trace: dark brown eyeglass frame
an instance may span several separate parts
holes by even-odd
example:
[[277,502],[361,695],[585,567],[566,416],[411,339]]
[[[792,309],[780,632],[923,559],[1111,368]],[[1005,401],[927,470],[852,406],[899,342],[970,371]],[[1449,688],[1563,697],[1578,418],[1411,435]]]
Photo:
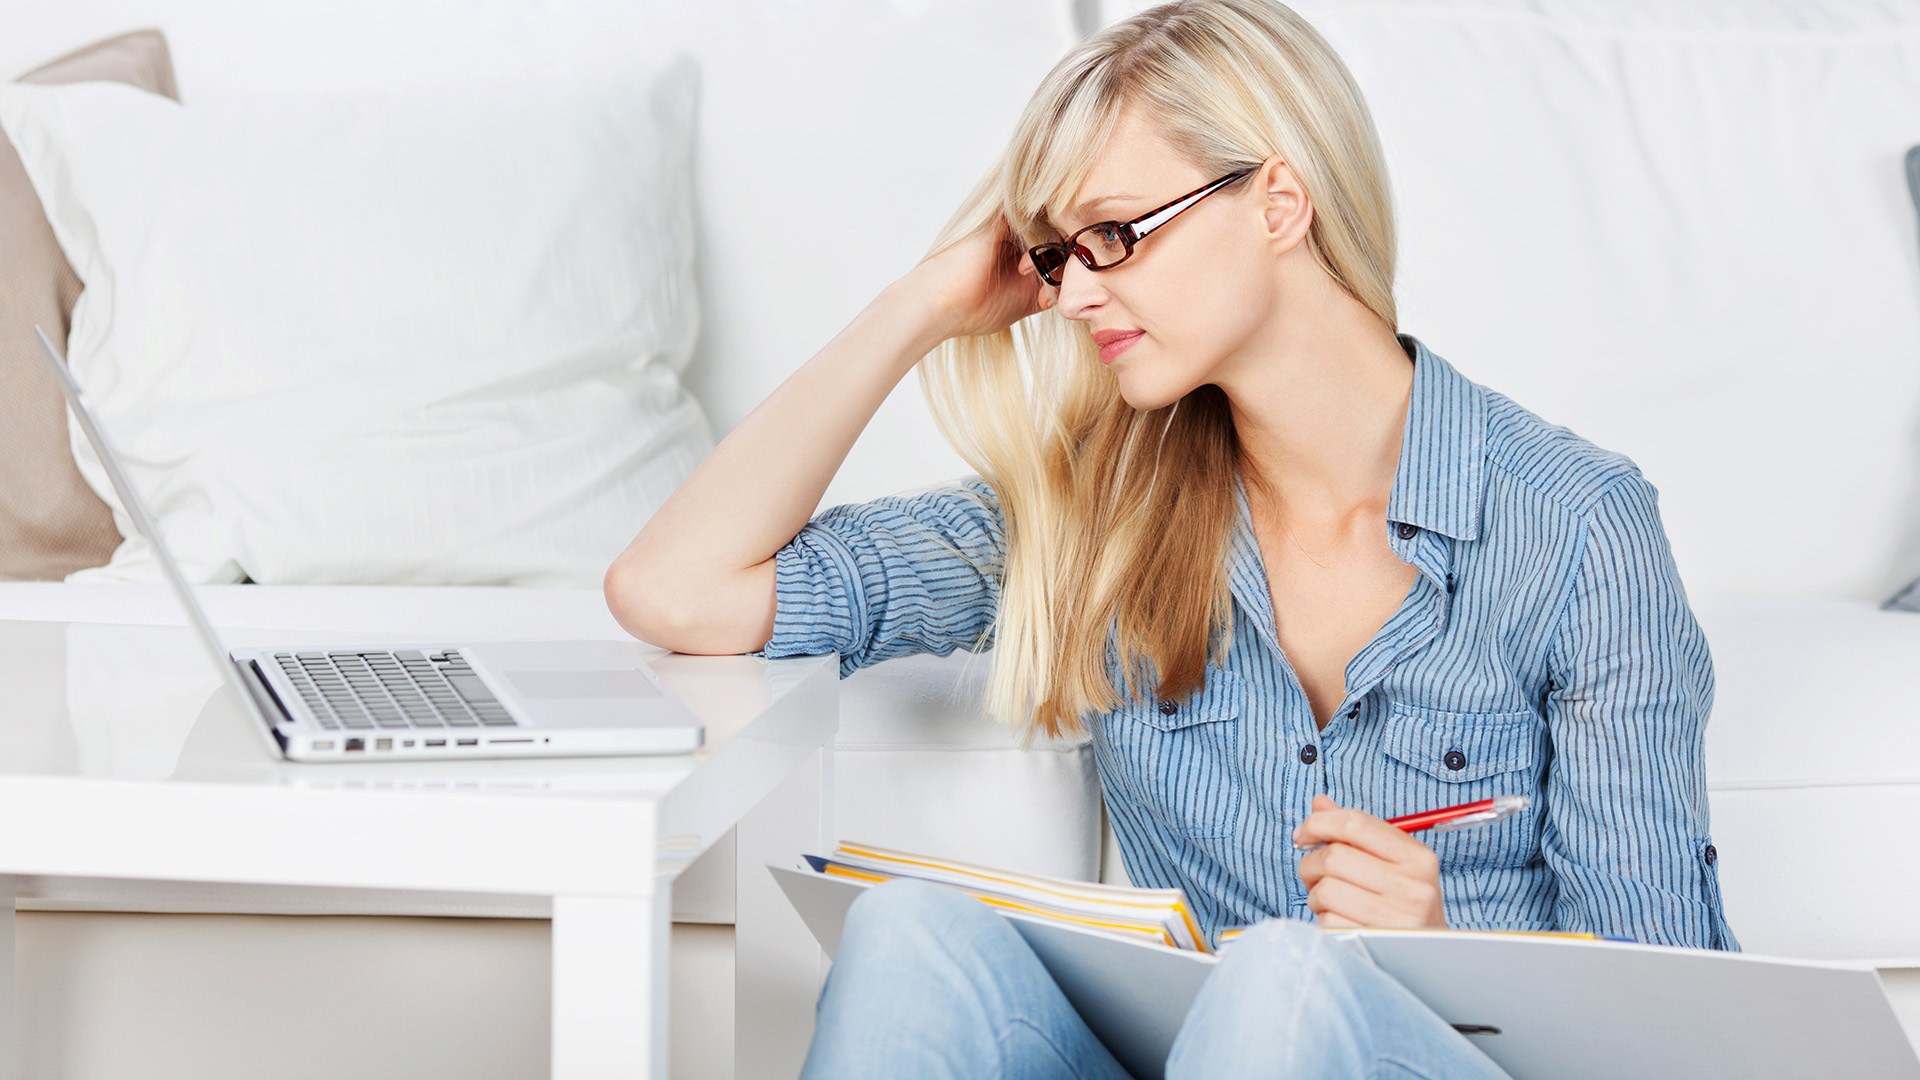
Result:
[[[1127,222],[1103,221],[1087,225],[1062,242],[1038,245],[1027,250],[1043,282],[1058,288],[1063,281],[1055,274],[1063,269],[1069,252],[1089,269],[1098,272],[1120,265],[1131,257],[1138,242],[1208,195],[1230,183],[1256,171],[1259,166],[1255,165],[1236,170]],[[1079,236],[1098,228],[1116,229],[1126,252],[1112,263],[1096,265],[1091,251],[1077,241]]]

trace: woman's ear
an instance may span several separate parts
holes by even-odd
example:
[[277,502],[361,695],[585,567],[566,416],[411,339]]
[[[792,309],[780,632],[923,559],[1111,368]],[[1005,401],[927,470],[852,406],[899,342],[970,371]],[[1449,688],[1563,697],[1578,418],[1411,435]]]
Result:
[[1276,156],[1266,160],[1255,174],[1255,179],[1262,193],[1262,208],[1268,236],[1283,250],[1298,242],[1311,223],[1312,211],[1311,203],[1297,177],[1283,159]]

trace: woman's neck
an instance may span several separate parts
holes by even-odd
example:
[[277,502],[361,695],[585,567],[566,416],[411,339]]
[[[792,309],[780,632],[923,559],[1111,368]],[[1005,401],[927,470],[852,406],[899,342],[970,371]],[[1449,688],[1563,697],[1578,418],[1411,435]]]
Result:
[[1299,529],[1340,532],[1363,517],[1369,521],[1383,515],[1397,470],[1411,395],[1414,365],[1398,338],[1376,319],[1368,319],[1379,330],[1291,343],[1248,368],[1233,384],[1220,383],[1228,396],[1242,452],[1250,500],[1257,497]]

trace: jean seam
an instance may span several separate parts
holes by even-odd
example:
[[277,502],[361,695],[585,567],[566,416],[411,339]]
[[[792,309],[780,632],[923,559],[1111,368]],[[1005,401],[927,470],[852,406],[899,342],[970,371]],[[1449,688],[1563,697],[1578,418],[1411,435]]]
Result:
[[1375,1064],[1375,1076],[1383,1075],[1380,1067],[1389,1063],[1397,1066],[1408,1074],[1426,1080],[1435,1080],[1436,1075],[1425,1066],[1394,1054],[1389,1053],[1376,1056]]
[[[1024,1016],[1015,1016],[1009,1022],[1009,1026],[1022,1026],[1035,1034],[1077,1078],[1084,1075],[1075,1063],[1075,1059],[1053,1040],[1047,1031]],[[1009,1067],[1010,1051],[1008,1043],[1011,1034],[1003,1034],[995,1041],[1000,1052],[1001,1064],[1000,1074],[1004,1076],[1012,1071]]]
[[[1330,962],[1330,958],[1324,948],[1307,949],[1309,963],[1301,980],[1307,987],[1324,986],[1339,969]],[[1304,1009],[1296,1007],[1288,1018],[1287,1029],[1283,1044],[1286,1049],[1285,1075],[1290,1077],[1298,1074],[1297,1059]]]

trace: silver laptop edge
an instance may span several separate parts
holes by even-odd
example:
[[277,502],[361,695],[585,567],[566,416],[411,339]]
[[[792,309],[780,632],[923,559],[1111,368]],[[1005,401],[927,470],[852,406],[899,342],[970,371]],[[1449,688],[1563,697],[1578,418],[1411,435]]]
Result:
[[[637,642],[550,642],[482,644],[470,646],[383,644],[367,649],[458,652],[521,726],[490,729],[383,728],[351,731],[324,728],[271,658],[292,648],[230,650],[214,628],[172,554],[146,504],[112,448],[60,352],[40,326],[35,326],[40,347],[86,438],[93,447],[136,530],[152,546],[165,577],[202,646],[272,745],[290,759],[321,762],[416,759],[674,753],[695,750],[703,741],[703,725],[692,712],[666,692],[639,654]],[[647,689],[631,696],[633,714],[627,723],[617,716],[591,715],[585,725],[570,729],[564,720],[542,723],[540,704],[513,677],[522,673],[530,684],[538,678],[576,676],[583,684],[595,677],[638,671]],[[598,654],[604,658],[596,664],[573,664],[559,654],[564,651]],[[349,652],[359,647],[335,644],[312,647],[317,651]],[[588,695],[563,690],[552,697],[580,699]],[[512,672],[516,660],[526,671]]]

